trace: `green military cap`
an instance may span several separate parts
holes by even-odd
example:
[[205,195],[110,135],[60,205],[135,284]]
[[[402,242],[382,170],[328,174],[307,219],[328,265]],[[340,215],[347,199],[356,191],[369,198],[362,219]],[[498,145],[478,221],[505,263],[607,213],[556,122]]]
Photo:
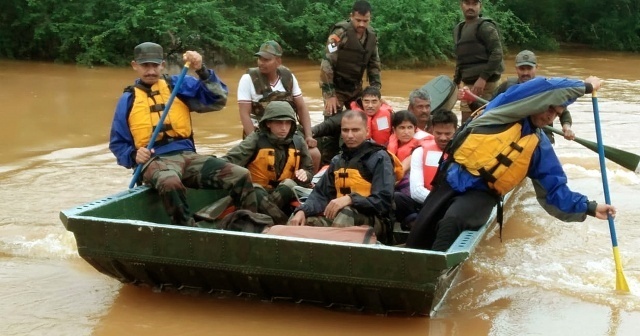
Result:
[[283,52],[281,46],[275,41],[271,40],[262,44],[258,52],[253,55],[258,56],[265,58],[270,59],[274,57],[281,57]]
[[527,65],[534,67],[535,67],[537,63],[537,59],[535,54],[531,51],[527,50],[524,50],[517,54],[515,61],[516,66],[520,66]]
[[163,48],[159,45],[155,43],[149,42],[145,42],[138,45],[134,48],[134,59],[137,63],[141,64],[146,63],[152,63],[161,64],[163,61]]

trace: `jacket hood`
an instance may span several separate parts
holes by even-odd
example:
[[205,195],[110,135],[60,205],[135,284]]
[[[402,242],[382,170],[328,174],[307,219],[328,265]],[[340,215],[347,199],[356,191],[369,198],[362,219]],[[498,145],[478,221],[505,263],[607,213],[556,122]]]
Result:
[[289,102],[283,101],[272,101],[266,106],[264,114],[259,123],[259,128],[264,131],[268,132],[268,129],[265,123],[270,120],[288,120],[293,121],[290,134],[294,133],[296,129],[296,115],[292,107]]

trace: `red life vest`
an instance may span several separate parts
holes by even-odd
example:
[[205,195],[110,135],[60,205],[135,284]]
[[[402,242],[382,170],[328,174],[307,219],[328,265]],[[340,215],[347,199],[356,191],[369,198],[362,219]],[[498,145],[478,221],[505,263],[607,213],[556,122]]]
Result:
[[400,146],[396,134],[392,134],[389,138],[389,143],[386,149],[391,153],[396,155],[400,161],[402,161],[409,156],[410,156],[414,149],[421,145],[422,140],[419,140],[414,137],[408,142]]
[[[367,116],[368,120],[368,128],[369,132],[368,137],[373,140],[378,144],[385,145],[389,142],[389,138],[392,132],[391,121],[393,110],[387,103],[383,103],[377,112],[374,116]],[[351,110],[363,111],[363,108],[359,105],[357,101],[353,101],[350,105]]]
[[432,182],[437,172],[440,158],[442,155],[442,150],[438,146],[434,138],[431,137],[422,142],[421,146],[423,150],[423,175],[424,187],[431,191],[432,188]]

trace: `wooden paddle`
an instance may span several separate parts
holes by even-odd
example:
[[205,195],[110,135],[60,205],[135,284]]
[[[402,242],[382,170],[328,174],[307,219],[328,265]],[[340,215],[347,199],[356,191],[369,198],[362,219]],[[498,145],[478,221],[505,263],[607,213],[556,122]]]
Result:
[[[640,156],[635,154],[605,145],[604,147],[604,156],[608,159],[631,171],[636,173],[640,173]],[[594,142],[577,137],[573,140],[598,154],[598,144],[594,143]],[[464,90],[464,95],[461,100],[472,101],[478,101],[485,104],[489,101],[477,96],[468,90]],[[557,129],[546,125],[544,128],[560,135],[564,135],[564,133]]]
[[[611,204],[606,171],[604,147],[602,138],[602,134],[600,126],[599,110],[598,106],[597,93],[594,89],[592,93],[592,100],[597,142],[597,148],[599,156],[600,167],[606,204]],[[612,216],[608,214],[608,220],[612,243],[614,259],[616,271],[616,290],[629,292],[629,288],[623,272],[619,254],[614,221]]]
[[[182,84],[190,65],[190,62],[186,62],[180,74],[177,82],[172,91],[167,103],[161,116],[153,132],[149,143],[146,148],[151,150],[159,133],[162,129],[163,123],[177,94],[178,91]],[[133,177],[129,185],[130,189],[134,187],[139,178],[140,174],[142,170],[143,164],[138,164],[134,172]]]

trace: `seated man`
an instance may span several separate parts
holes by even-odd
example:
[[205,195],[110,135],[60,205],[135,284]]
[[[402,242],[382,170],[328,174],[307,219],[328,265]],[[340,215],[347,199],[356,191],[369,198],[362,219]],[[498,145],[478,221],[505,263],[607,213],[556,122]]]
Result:
[[431,104],[430,97],[428,92],[422,89],[414,89],[409,96],[409,104],[407,110],[413,113],[416,117],[418,121],[417,128],[421,131],[426,131],[429,121],[431,113]]
[[395,198],[397,207],[397,219],[402,224],[402,228],[406,230],[410,229],[411,223],[415,218],[428,194],[432,188],[432,181],[438,169],[439,162],[446,147],[453,137],[457,128],[458,118],[452,111],[439,111],[431,116],[429,129],[432,133],[432,137],[425,138],[420,147],[416,148],[411,155],[411,167],[409,175],[410,198],[403,194],[399,195]]
[[258,203],[258,211],[271,216],[276,224],[285,224],[292,210],[287,210],[291,201],[296,199],[293,187],[297,185],[308,186],[312,176],[313,165],[306,143],[300,134],[296,132],[295,123],[295,112],[289,103],[282,101],[272,101],[267,105],[259,125],[259,131],[253,132],[238,145],[231,149],[222,159],[240,166],[244,166],[249,169],[256,191]]
[[368,131],[367,126],[367,116],[362,112],[349,110],[342,116],[341,135],[344,142],[341,154],[335,156],[332,160],[327,171],[316,185],[304,204],[296,209],[288,225],[299,225],[345,227],[357,225],[368,225],[373,227],[378,238],[389,241],[394,185],[402,177],[395,162],[384,147],[366,140]]
[[256,198],[248,170],[216,158],[195,153],[190,111],[201,113],[220,110],[226,105],[227,88],[212,70],[205,67],[201,55],[194,51],[187,51],[184,55],[184,59],[199,77],[186,76],[183,83],[180,87],[164,121],[162,128],[151,150],[146,148],[151,141],[151,136],[162,115],[178,77],[161,75],[164,65],[162,46],[154,43],[146,42],[135,47],[132,66],[139,76],[134,85],[127,88],[118,101],[112,124],[109,147],[117,159],[118,164],[130,169],[143,164],[142,182],[153,186],[158,192],[165,208],[173,224],[194,226],[195,222],[186,200],[186,188],[205,188],[229,190],[235,208],[257,211]]
[[[565,222],[584,221],[588,215],[604,220],[610,215],[615,216],[615,208],[607,204],[598,204],[579,193],[571,191],[567,184],[567,178],[548,138],[542,134],[540,129],[551,122],[579,97],[601,88],[601,79],[589,76],[584,82],[562,78],[535,78],[516,86],[492,100],[486,107],[483,114],[470,122],[454,139],[446,160],[439,168],[440,172],[433,183],[433,188],[426,199],[406,242],[406,247],[446,251],[464,230],[477,230],[486,224],[495,205],[501,211],[501,197],[512,190],[527,177],[531,178],[538,202],[551,215]],[[498,216],[499,222],[502,215],[499,211]]]
[[[391,118],[393,114],[392,108],[387,104],[382,102],[380,90],[375,87],[370,86],[365,88],[360,99],[353,101],[350,105],[351,110],[365,111],[367,118],[367,126],[368,130],[367,139],[371,139],[381,145],[387,145],[390,136],[392,132],[391,123]],[[321,123],[312,127],[312,132],[314,137],[320,137],[340,134],[340,121],[343,114],[337,114],[327,118]]]

